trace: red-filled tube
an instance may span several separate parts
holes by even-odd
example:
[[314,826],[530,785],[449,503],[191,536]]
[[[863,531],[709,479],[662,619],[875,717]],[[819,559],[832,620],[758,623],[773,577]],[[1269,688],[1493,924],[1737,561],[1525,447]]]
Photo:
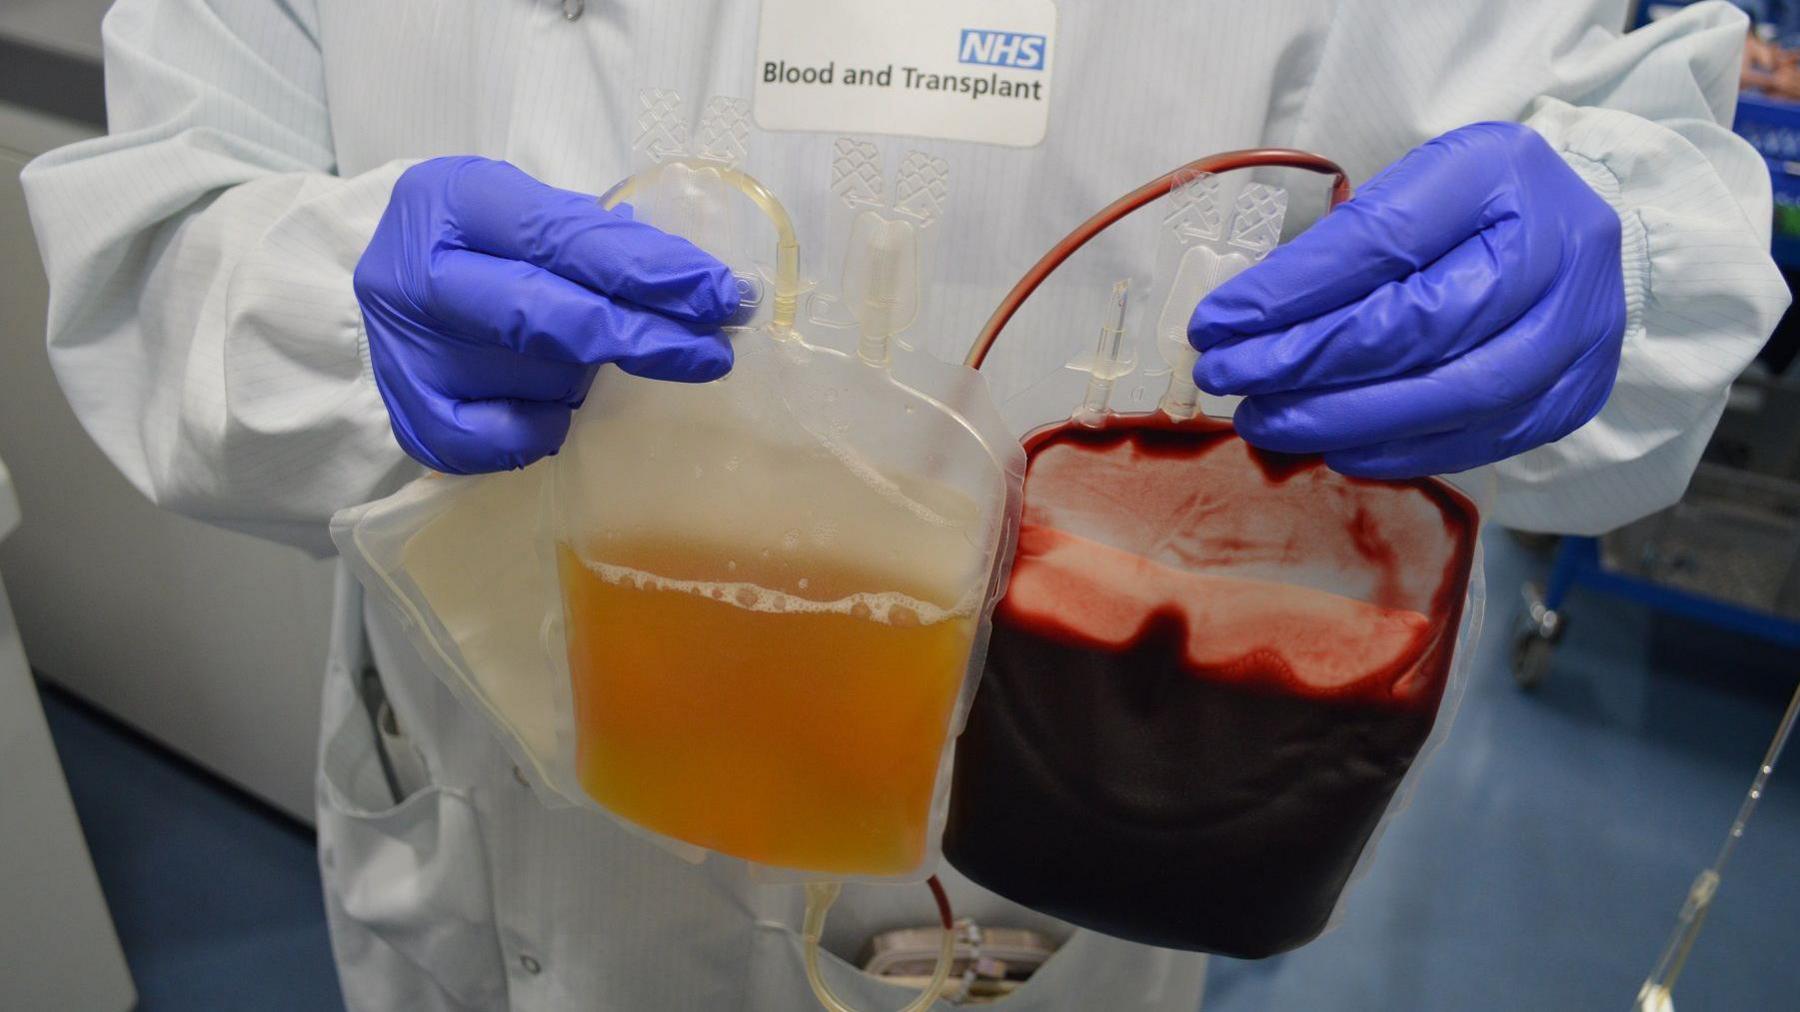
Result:
[[937,906],[942,926],[947,932],[954,929],[954,917],[947,893],[936,875],[932,875],[927,880],[927,884],[931,891]]
[[1220,173],[1246,168],[1269,167],[1297,168],[1333,176],[1330,206],[1334,208],[1351,197],[1351,187],[1346,173],[1339,165],[1321,156],[1295,149],[1259,148],[1226,152],[1198,159],[1165,174],[1124,195],[1091,216],[1044,254],[1006,295],[977,336],[964,361],[970,368],[980,368],[998,335],[1030,295],[1067,258],[1102,231],[1134,211],[1170,192],[1178,183],[1197,173]]

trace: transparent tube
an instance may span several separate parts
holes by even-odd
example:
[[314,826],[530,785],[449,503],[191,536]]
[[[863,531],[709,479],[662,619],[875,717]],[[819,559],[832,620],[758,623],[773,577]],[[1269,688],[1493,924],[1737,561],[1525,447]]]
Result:
[[1097,339],[1082,404],[1073,416],[1082,425],[1099,426],[1104,420],[1116,380],[1129,366],[1123,347],[1129,283],[1128,279],[1115,283],[1109,297],[1107,314]]
[[752,200],[777,230],[777,249],[775,286],[770,327],[775,338],[785,339],[792,334],[797,315],[797,305],[800,288],[798,241],[790,216],[771,191],[759,181],[737,169],[711,162],[687,159],[676,159],[659,163],[623,180],[599,198],[603,207],[610,209],[625,201],[646,185],[654,182],[672,166],[680,165],[692,170],[710,170]]
[[[819,964],[820,946],[827,914],[841,892],[841,882],[812,882],[805,886],[807,899],[803,931],[804,962],[809,985],[821,1006],[829,1012],[860,1012],[836,996],[822,976]],[[925,1012],[936,1000],[943,989],[954,961],[955,933],[951,926],[945,924],[936,967],[929,982],[919,995],[898,1012]]]
[[1194,380],[1194,372],[1200,354],[1190,347],[1177,348],[1177,361],[1173,363],[1168,387],[1159,404],[1160,410],[1171,419],[1181,421],[1195,418],[1200,412],[1200,392]]
[[1058,266],[1091,239],[1132,212],[1169,193],[1171,189],[1196,173],[1221,173],[1245,168],[1290,167],[1333,176],[1330,205],[1333,209],[1351,197],[1351,189],[1346,172],[1335,163],[1315,154],[1291,149],[1267,148],[1233,151],[1198,159],[1167,173],[1122,196],[1089,217],[1043,255],[1009,291],[981,329],[965,357],[964,364],[979,369],[998,336],[1023,303]]
[[1724,842],[1711,865],[1700,872],[1691,886],[1679,912],[1676,925],[1651,973],[1641,986],[1636,1007],[1641,1012],[1672,1012],[1672,990],[1703,925],[1719,886],[1723,871],[1766,789],[1767,782],[1800,718],[1800,687],[1797,687],[1780,721]]

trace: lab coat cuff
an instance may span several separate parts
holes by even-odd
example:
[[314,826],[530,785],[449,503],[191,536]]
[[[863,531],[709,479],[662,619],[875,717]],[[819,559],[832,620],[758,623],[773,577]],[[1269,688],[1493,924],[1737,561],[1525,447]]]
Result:
[[352,332],[359,360],[359,380],[366,390],[379,392],[373,369],[368,337],[364,320],[359,307],[352,324]]
[[1621,266],[1626,309],[1624,337],[1628,341],[1643,330],[1644,309],[1651,276],[1650,246],[1647,229],[1638,210],[1625,204],[1620,177],[1601,160],[1576,151],[1563,149],[1558,151],[1559,156],[1615,211],[1620,221]]

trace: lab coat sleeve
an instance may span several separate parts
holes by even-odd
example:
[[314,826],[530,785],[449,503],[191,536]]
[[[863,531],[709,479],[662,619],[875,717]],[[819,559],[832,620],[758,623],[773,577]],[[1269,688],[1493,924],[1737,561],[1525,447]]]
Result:
[[308,2],[211,4],[203,0],[120,0],[103,22],[109,135],[47,153],[21,174],[50,285],[48,349],[57,378],[89,434],[135,486],[160,506],[323,553],[330,551],[325,523],[337,508],[376,497],[413,472],[394,440],[372,377],[350,276],[403,165],[393,164],[347,179],[336,175],[313,7]]
[[1759,154],[1730,131],[1745,22],[1740,12],[1717,4],[1616,39],[1565,67],[1569,76],[1554,89],[1571,100],[1541,96],[1525,118],[1620,215],[1627,318],[1621,365],[1613,390],[1600,415],[1566,438],[1496,465],[1494,519],[1512,528],[1598,534],[1678,500],[1723,409],[1728,385],[1756,355],[1790,301],[1786,284],[1770,257],[1771,200],[1769,171]]

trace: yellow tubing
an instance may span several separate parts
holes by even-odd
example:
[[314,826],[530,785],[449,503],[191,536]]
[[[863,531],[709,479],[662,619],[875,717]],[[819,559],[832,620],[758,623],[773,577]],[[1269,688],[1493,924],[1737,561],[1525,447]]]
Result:
[[[804,958],[807,978],[817,1000],[827,1012],[860,1012],[836,996],[822,976],[819,965],[819,952],[827,913],[841,892],[841,884],[836,882],[812,882],[805,885],[807,899],[803,931]],[[947,928],[943,930],[938,960],[931,980],[919,995],[898,1012],[924,1012],[936,1001],[947,980],[954,961],[955,932]]]
[[681,165],[691,170],[710,170],[751,199],[774,226],[778,234],[775,286],[771,325],[773,336],[783,340],[791,335],[797,315],[797,303],[800,290],[798,242],[790,216],[773,194],[760,181],[734,168],[698,160],[674,159],[659,163],[627,178],[600,197],[602,206],[609,209],[626,200],[645,185],[656,180],[673,165]]

